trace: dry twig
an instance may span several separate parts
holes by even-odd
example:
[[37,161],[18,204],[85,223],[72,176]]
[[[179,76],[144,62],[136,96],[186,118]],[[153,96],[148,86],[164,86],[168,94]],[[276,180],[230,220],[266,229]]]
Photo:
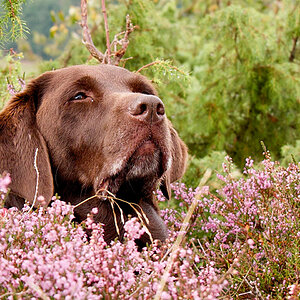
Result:
[[50,300],[50,296],[49,298],[46,293],[42,290],[40,286],[39,286],[35,283],[34,283],[32,278],[27,278],[22,280],[29,286],[30,290],[31,289],[37,293],[39,298],[43,299],[44,300]]
[[[200,194],[196,195],[190,207],[182,224],[179,235],[178,235],[176,240],[174,244],[173,245],[172,250],[170,255],[162,278],[159,284],[159,287],[153,300],[157,300],[161,299],[161,296],[172,268],[175,260],[177,251],[179,248],[186,234],[187,230],[189,226],[189,222],[191,218],[194,211],[198,204],[198,201],[203,194],[203,190],[200,190]],[[203,188],[205,184],[211,175],[211,171],[209,168],[205,173],[201,181],[200,182],[199,187]]]
[[102,0],[102,10],[104,21],[106,36],[106,46],[107,48],[106,53],[107,63],[110,64],[111,64],[111,50],[110,46],[109,31],[107,16],[106,8],[105,4],[105,0]]
[[101,0],[102,6],[102,10],[104,21],[105,30],[106,38],[106,51],[103,53],[96,48],[93,42],[87,20],[88,11],[87,6],[87,0],[81,0],[81,15],[82,17],[81,26],[83,30],[83,42],[92,56],[97,59],[101,63],[108,64],[119,65],[122,59],[125,54],[129,44],[129,35],[133,32],[136,27],[132,25],[129,15],[126,16],[126,30],[116,35],[111,43],[109,37],[109,30],[107,18],[107,12],[105,4],[105,0]]
[[97,49],[94,44],[91,36],[87,21],[87,0],[81,0],[81,15],[82,17],[81,26],[83,29],[83,42],[92,56],[97,59],[100,63],[103,63],[105,58],[104,54]]
[[[129,44],[129,36],[134,30],[138,26],[133,26],[133,25],[128,14],[126,17],[126,30],[116,35],[115,36],[111,44],[111,47],[114,47],[114,64],[118,66],[122,58],[125,54]],[[117,50],[117,46],[120,45],[121,47],[121,49]],[[124,37],[120,39],[118,37],[122,35],[124,35]]]
[[297,44],[299,37],[297,36],[293,38],[293,46],[290,54],[289,61],[292,62],[294,61],[296,53],[297,45]]

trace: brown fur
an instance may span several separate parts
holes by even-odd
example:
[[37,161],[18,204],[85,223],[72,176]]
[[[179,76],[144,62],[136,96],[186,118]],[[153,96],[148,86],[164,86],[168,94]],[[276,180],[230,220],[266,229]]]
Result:
[[[96,193],[99,189],[106,188],[120,198],[140,205],[150,222],[148,227],[154,239],[164,240],[167,236],[167,230],[160,216],[153,197],[153,191],[160,185],[166,195],[170,192],[169,184],[182,176],[186,168],[187,149],[165,115],[163,105],[151,83],[144,77],[121,68],[107,65],[98,66],[75,66],[45,73],[30,83],[23,92],[12,98],[0,114],[0,172],[7,171],[12,176],[11,192],[5,204],[6,207],[16,206],[20,209],[24,204],[24,199],[33,202],[37,178],[34,162],[35,152],[38,147],[37,164],[39,175],[38,195],[44,195],[47,206],[55,192],[65,201],[75,205]],[[109,201],[99,197],[86,202],[75,209],[76,218],[81,223],[93,207],[98,207],[98,213],[95,217],[96,221],[105,224],[105,238],[108,242],[117,236],[112,210]],[[126,216],[135,214],[128,204],[119,202]],[[120,210],[114,209],[120,223]],[[148,236],[144,235],[143,242],[149,241]]]

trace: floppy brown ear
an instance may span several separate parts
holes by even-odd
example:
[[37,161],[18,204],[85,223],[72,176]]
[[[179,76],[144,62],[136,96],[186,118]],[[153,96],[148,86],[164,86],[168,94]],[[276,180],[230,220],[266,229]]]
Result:
[[[23,92],[19,93],[10,100],[0,114],[0,173],[7,171],[11,176],[12,181],[10,187],[11,192],[5,204],[7,207],[14,206],[20,207],[25,199],[32,203],[34,199],[37,188],[37,196],[44,196],[45,200],[44,204],[48,204],[53,194],[53,180],[47,147],[45,142],[37,127],[35,118],[38,107],[45,89],[51,78],[51,73],[49,72],[32,81]],[[36,157],[36,167],[33,165]]]
[[176,131],[169,120],[169,125],[171,136],[171,154],[170,167],[165,174],[162,180],[160,188],[166,198],[169,199],[171,195],[171,189],[170,184],[175,181],[179,179],[183,176],[186,169],[187,161],[188,156],[187,147],[178,135]]

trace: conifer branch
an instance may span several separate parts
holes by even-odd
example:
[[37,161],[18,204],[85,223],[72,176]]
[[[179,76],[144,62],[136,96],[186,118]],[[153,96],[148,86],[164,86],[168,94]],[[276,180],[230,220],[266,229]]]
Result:
[[147,64],[143,66],[139,69],[135,72],[137,73],[140,73],[142,70],[157,64],[161,63],[161,61],[154,61],[152,62]]
[[299,37],[300,36],[297,36],[293,38],[293,46],[290,54],[289,61],[289,62],[293,62],[295,58],[295,56],[297,44]]
[[0,3],[1,8],[0,21],[0,42],[5,41],[12,40],[16,40],[21,37],[28,33],[28,29],[24,21],[20,18],[22,15],[22,6],[27,0],[3,0],[1,4]]
[[11,14],[13,18],[17,18],[16,17],[13,6],[11,0],[9,0],[10,5],[11,7],[10,8]]

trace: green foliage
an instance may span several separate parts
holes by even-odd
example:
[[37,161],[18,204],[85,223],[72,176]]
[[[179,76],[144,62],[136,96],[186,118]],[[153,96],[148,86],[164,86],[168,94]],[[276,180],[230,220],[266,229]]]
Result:
[[28,33],[28,29],[25,23],[21,18],[22,14],[22,9],[23,5],[27,0],[1,0],[0,3],[0,43],[9,40],[15,40],[23,36]]
[[295,145],[286,145],[281,148],[282,161],[282,165],[284,166],[288,166],[290,163],[295,162],[299,162],[300,160],[300,140],[296,140]]
[[2,109],[2,108],[6,102],[11,96],[10,92],[17,92],[17,91],[22,89],[23,78],[21,78],[25,75],[21,76],[21,60],[23,57],[22,53],[19,54],[15,53],[16,54],[11,54],[6,56],[5,59],[5,63],[3,68],[1,68],[0,73],[0,109]]
[[[222,182],[217,178],[217,174],[224,175],[223,165],[226,161],[227,155],[225,151],[213,151],[208,155],[202,158],[197,158],[196,156],[190,157],[187,170],[184,176],[183,181],[194,187],[197,187],[201,177],[202,179],[204,174],[207,169],[212,169],[212,174],[206,184],[209,185],[211,190],[214,191],[221,188]],[[239,178],[243,175],[241,173],[235,164],[231,164],[231,174],[232,178]]]
[[192,71],[196,79],[189,92],[188,99],[190,113],[182,124],[190,124],[184,132],[185,138],[194,153],[201,156],[205,155],[212,150],[224,150],[231,155],[238,164],[242,166],[244,158],[252,154],[261,152],[259,141],[263,140],[271,151],[279,158],[280,146],[293,141],[299,134],[299,102],[300,92],[299,61],[289,62],[289,53],[292,43],[287,34],[291,30],[280,16],[263,14],[251,8],[243,8],[239,6],[229,6],[205,17],[199,23],[199,27],[206,29],[199,36],[199,51],[197,55],[191,62]]

